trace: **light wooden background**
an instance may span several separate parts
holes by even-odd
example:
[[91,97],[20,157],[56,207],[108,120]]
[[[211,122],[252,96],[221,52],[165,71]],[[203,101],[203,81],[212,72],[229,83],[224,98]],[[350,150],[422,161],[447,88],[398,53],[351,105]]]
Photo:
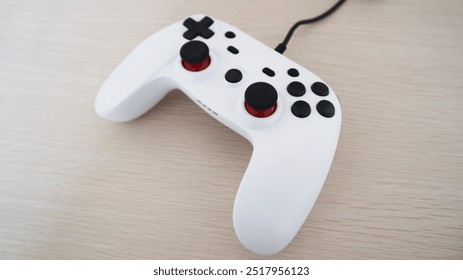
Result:
[[[180,92],[173,91],[155,108],[138,120],[123,125],[98,118],[93,109],[94,98],[102,82],[128,52],[153,32],[188,15],[203,12],[224,20],[273,47],[280,43],[292,22],[321,13],[336,1],[263,1],[203,1],[181,0],[157,1],[140,0],[126,1],[8,1],[0,1],[0,259],[217,259],[261,258],[242,248],[235,235],[232,223],[232,210],[235,194],[253,149],[247,141],[210,117]],[[282,252],[270,258],[285,259],[390,259],[462,259],[463,253],[463,1],[381,0],[350,0],[333,16],[319,24],[300,28],[292,39],[286,55],[325,79],[336,91],[342,102],[344,117],[338,150],[326,184],[310,216],[292,243]]]

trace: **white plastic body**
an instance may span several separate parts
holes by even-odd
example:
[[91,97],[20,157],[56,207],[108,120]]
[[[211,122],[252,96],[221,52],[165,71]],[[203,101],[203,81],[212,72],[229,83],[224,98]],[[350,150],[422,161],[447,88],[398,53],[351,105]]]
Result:
[[[231,25],[213,18],[214,22],[211,28],[216,34],[207,40],[197,36],[194,40],[203,40],[210,48],[211,65],[201,72],[192,72],[183,68],[179,54],[180,47],[188,41],[181,35],[187,30],[181,20],[151,35],[131,52],[105,81],[96,98],[95,108],[98,115],[109,120],[121,122],[129,121],[139,117],[155,105],[171,90],[179,89],[213,117],[250,141],[253,146],[252,156],[237,193],[233,214],[234,227],[240,242],[248,249],[258,254],[272,255],[285,248],[294,237],[308,216],[324,184],[335,153],[341,126],[341,108],[337,97],[331,88],[328,96],[321,97],[311,92],[311,84],[322,80],[308,70],[249,36]],[[249,114],[244,107],[244,92],[249,85],[259,81],[269,82],[278,91],[277,111],[268,118],[258,118]],[[291,105],[298,100],[305,100],[311,106],[311,114],[305,118],[298,118],[291,113]],[[329,100],[335,106],[335,115],[329,119],[317,113],[316,105],[321,100]],[[308,91],[302,97],[294,97],[287,93],[287,85],[293,81],[301,81]],[[224,77],[226,72],[233,68],[240,69],[244,78],[236,84],[228,83]],[[265,66],[276,72],[275,77],[269,77],[261,71]],[[301,74],[297,77],[290,77],[286,71],[294,67]],[[227,46],[235,46],[239,51],[238,55],[227,51]],[[224,37],[226,31],[233,31],[237,36],[231,39]],[[204,15],[190,16],[198,22]]]

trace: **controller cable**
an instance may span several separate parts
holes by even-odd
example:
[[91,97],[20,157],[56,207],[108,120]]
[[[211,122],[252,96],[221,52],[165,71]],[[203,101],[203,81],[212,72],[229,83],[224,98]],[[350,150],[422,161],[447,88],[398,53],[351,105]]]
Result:
[[322,14],[313,18],[298,21],[291,27],[288,33],[282,43],[279,44],[275,49],[278,53],[283,54],[286,49],[288,43],[297,27],[304,24],[309,24],[314,23],[323,19],[327,17],[336,11],[346,0],[339,0],[337,3],[328,10]]

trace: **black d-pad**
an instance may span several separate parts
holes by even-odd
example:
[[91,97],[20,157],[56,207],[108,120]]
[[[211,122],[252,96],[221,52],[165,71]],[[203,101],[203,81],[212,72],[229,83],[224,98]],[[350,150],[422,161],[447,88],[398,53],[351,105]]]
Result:
[[183,23],[183,25],[189,29],[185,33],[184,31],[183,37],[189,40],[191,40],[199,36],[204,37],[202,38],[208,39],[214,35],[214,32],[210,29],[209,28],[213,23],[214,22],[210,17],[206,16],[198,22],[191,18],[187,18]]

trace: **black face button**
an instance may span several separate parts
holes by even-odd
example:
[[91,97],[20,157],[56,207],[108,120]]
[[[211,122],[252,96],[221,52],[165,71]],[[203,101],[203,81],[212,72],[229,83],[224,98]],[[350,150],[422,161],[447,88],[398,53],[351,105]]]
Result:
[[237,69],[231,69],[226,72],[225,77],[226,80],[231,83],[237,83],[241,81],[243,76],[242,75],[241,71]]
[[297,117],[302,118],[304,118],[310,115],[311,111],[310,105],[307,102],[303,101],[297,101],[292,105],[291,109],[292,113]]
[[330,102],[326,100],[323,100],[319,102],[316,107],[319,114],[327,118],[330,118],[334,116],[335,114],[335,109],[334,105]]
[[294,68],[290,68],[287,72],[289,76],[294,77],[298,77],[299,75],[299,74],[298,70]]
[[239,52],[239,50],[232,46],[229,46],[227,49],[228,51],[234,54],[238,54]]
[[199,63],[203,61],[209,57],[209,49],[207,45],[203,42],[201,41],[189,41],[182,46],[180,50],[180,55],[183,61],[184,61],[191,64],[195,64]]
[[312,84],[311,89],[314,93],[320,96],[327,96],[329,93],[329,88],[324,83],[320,82],[316,82]]
[[287,90],[290,95],[297,97],[303,96],[306,92],[306,88],[305,87],[302,83],[295,81],[296,82],[292,82],[288,85]]
[[231,38],[229,39],[234,38],[236,37],[235,33],[234,33],[230,31],[229,31],[225,33],[225,37],[227,38]]
[[278,95],[276,89],[271,85],[265,82],[257,82],[248,86],[245,92],[245,107],[248,112],[252,115],[259,118],[263,118],[267,117],[271,115],[276,111],[277,107],[277,103]]
[[263,73],[264,73],[269,76],[271,77],[275,76],[275,72],[269,68],[266,67],[262,69]]
[[206,39],[208,39],[214,35],[214,32],[210,29],[209,28],[213,23],[214,22],[210,17],[206,16],[198,22],[191,18],[187,18],[183,23],[183,25],[189,29],[185,33],[184,31],[183,37],[188,40],[192,40],[198,36],[200,36]]

